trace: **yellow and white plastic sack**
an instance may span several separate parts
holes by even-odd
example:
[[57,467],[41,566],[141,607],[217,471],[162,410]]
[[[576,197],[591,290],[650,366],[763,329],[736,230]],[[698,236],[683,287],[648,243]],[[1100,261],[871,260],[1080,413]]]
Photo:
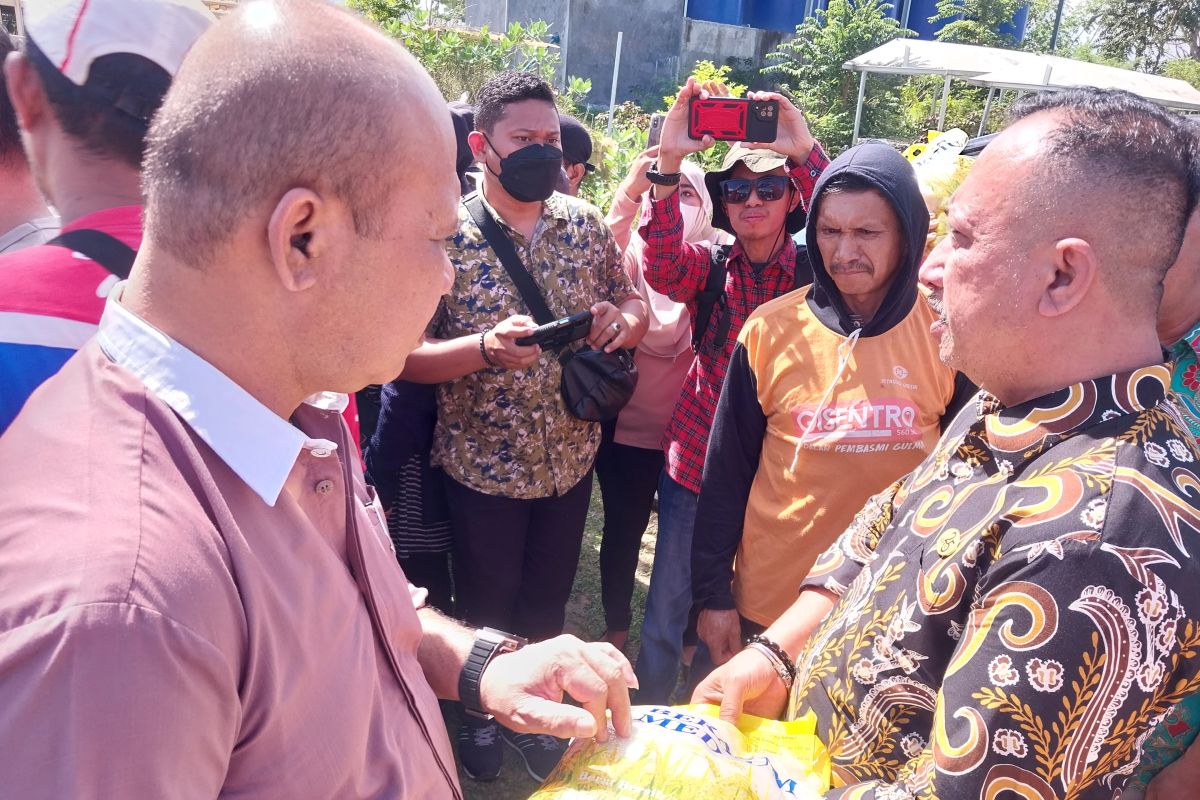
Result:
[[623,740],[612,734],[607,742],[575,740],[556,769],[530,800],[664,800],[710,798],[729,800],[817,800],[829,789],[830,767],[827,752],[815,734],[815,720],[811,714],[794,721],[782,722],[743,715],[736,726],[720,720],[718,707],[697,705],[676,707],[634,706],[633,736]]
[[935,242],[940,240],[949,232],[946,218],[949,199],[965,179],[974,162],[973,158],[960,155],[968,140],[967,133],[957,128],[935,135],[931,132],[931,140],[925,145],[918,144],[910,147],[904,154],[912,164],[918,180],[919,187],[929,212],[937,221]]

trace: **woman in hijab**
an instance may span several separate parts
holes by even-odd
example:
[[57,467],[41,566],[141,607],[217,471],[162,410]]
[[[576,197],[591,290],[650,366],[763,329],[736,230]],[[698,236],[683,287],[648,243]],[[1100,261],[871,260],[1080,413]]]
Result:
[[[632,617],[631,601],[641,539],[647,525],[664,460],[662,439],[694,355],[691,348],[691,319],[686,307],[653,290],[642,276],[640,266],[643,241],[632,228],[651,185],[644,174],[657,155],[657,148],[651,148],[635,159],[630,172],[617,191],[607,221],[624,253],[625,270],[650,306],[650,326],[634,354],[640,377],[635,393],[615,421],[604,424],[602,442],[595,467],[602,494],[605,516],[600,557],[602,597],[607,629],[603,639],[624,650]],[[696,243],[728,244],[732,238],[711,226],[712,200],[706,190],[701,167],[685,160],[679,190],[685,240]]]

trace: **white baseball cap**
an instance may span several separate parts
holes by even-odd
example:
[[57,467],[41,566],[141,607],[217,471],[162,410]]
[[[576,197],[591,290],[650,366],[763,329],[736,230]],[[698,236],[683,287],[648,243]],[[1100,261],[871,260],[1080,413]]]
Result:
[[94,61],[104,56],[116,54],[132,54],[146,58],[174,76],[191,46],[217,18],[200,0],[34,0],[25,4],[24,22],[27,35],[55,67],[76,85],[84,85]]

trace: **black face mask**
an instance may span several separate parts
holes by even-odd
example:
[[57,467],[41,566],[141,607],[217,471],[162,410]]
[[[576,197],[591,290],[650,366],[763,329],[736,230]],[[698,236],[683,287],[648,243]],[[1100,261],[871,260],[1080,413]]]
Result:
[[[540,202],[549,198],[557,186],[562,168],[563,154],[561,150],[550,145],[530,144],[500,159],[500,174],[496,173],[485,163],[489,171],[498,178],[502,187],[518,202]],[[485,140],[495,153],[495,148],[485,136]]]

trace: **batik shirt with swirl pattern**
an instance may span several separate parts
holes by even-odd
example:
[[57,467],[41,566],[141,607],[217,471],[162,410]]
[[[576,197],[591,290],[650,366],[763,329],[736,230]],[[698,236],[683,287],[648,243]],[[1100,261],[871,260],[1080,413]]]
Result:
[[873,499],[837,543],[824,554],[806,583],[830,588],[842,596],[801,655],[789,713],[814,710],[835,769],[831,798],[1112,798],[1136,767],[1140,742],[1178,700],[1200,689],[1200,562],[1188,554],[1200,552],[1200,456],[1169,391],[1171,371],[1164,365],[1078,384],[1008,409],[986,395],[959,414],[926,461],[901,483]]

